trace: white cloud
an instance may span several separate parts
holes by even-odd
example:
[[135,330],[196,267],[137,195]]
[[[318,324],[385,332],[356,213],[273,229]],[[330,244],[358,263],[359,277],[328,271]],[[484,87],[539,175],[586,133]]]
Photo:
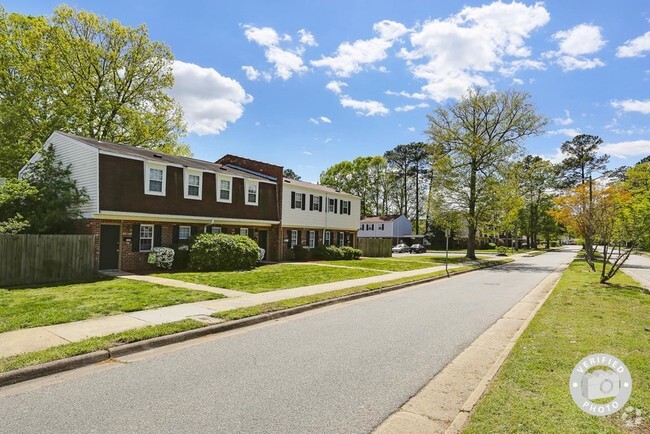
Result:
[[309,122],[315,125],[319,124],[319,121],[316,119],[312,117],[313,118],[309,118]]
[[567,109],[564,110],[566,118],[557,118],[553,119],[553,122],[558,125],[567,126],[572,124],[573,123],[573,119],[571,118],[570,113]]
[[342,92],[343,87],[348,87],[347,83],[340,81],[338,81],[334,80],[336,81],[331,81],[326,85],[326,89],[327,89],[337,94],[341,94]]
[[397,39],[404,35],[410,31],[407,27],[400,23],[394,21],[386,20],[373,24],[373,30],[379,34],[381,38],[385,40],[390,41]]
[[567,30],[556,32],[552,37],[559,42],[558,50],[545,53],[545,57],[550,58],[554,58],[556,63],[560,65],[564,71],[569,71],[579,69],[591,69],[606,65],[599,58],[590,58],[585,56],[598,52],[606,43],[601,34],[601,28],[597,26],[588,24],[581,24]]
[[306,155],[311,156],[312,154],[311,152],[307,151],[303,151],[303,154]]
[[645,57],[645,52],[650,51],[650,30],[643,35],[633,39],[627,41],[622,45],[617,48],[616,56],[621,58],[634,57]]
[[545,25],[551,17],[541,2],[530,6],[518,2],[506,3],[498,1],[479,7],[465,7],[459,13],[442,20],[427,21],[419,29],[410,35],[411,51],[404,49],[400,50],[400,56],[407,60],[407,64],[414,76],[427,82],[422,88],[423,92],[436,101],[440,102],[450,98],[457,98],[466,92],[468,87],[476,85],[490,87],[491,83],[483,74],[499,69],[503,75],[512,75],[518,70],[528,68],[539,69],[543,68],[542,62],[529,60],[532,51],[526,46],[525,41],[534,30]]
[[404,91],[396,92],[388,90],[384,92],[386,95],[397,96],[401,96],[413,99],[424,100],[422,99],[427,99],[427,95],[423,93],[409,93]]
[[213,68],[206,68],[190,63],[175,60],[173,63],[174,85],[169,93],[183,108],[189,132],[201,135],[217,134],[226,129],[228,123],[233,123],[241,117],[244,111],[244,106],[253,101],[252,96],[246,93],[243,87],[236,80],[223,76]]
[[333,122],[328,118],[324,116],[320,116],[320,118],[319,118],[321,122],[329,124]]
[[516,78],[513,78],[512,81],[512,85],[523,85],[524,81],[520,79]]
[[261,71],[256,70],[254,67],[250,66],[242,66],[241,68],[245,73],[248,79],[252,81],[255,81],[261,78],[265,80],[265,81],[269,81],[271,80],[271,76],[269,73]]
[[556,147],[554,155],[538,155],[543,158],[551,161],[551,163],[556,164],[560,163],[566,156],[562,153],[561,148],[557,148]]
[[521,70],[544,70],[547,68],[543,62],[530,59],[522,59],[520,60],[515,60],[510,62],[506,65],[499,68],[499,73],[507,77],[515,74]]
[[407,130],[411,132],[414,132],[415,130],[415,128],[413,127],[408,127]]
[[644,114],[650,114],[650,99],[648,100],[633,100],[613,101],[611,104],[613,107],[618,108],[626,112],[638,112]]
[[424,108],[429,107],[429,104],[425,103],[419,103],[421,104],[413,105],[407,105],[396,107],[395,110],[397,112],[406,112],[414,110],[417,108]]
[[572,138],[582,133],[579,129],[571,128],[563,128],[556,130],[548,131],[547,134],[552,135],[564,135]]
[[302,46],[292,50],[284,49],[280,47],[281,42],[291,42],[291,37],[285,34],[281,38],[274,29],[269,27],[260,28],[250,25],[244,25],[244,34],[248,40],[256,43],[265,49],[265,56],[268,62],[274,66],[275,76],[287,80],[295,74],[301,74],[309,70],[304,64],[301,56],[304,49]]
[[650,140],[637,140],[635,141],[627,141],[615,143],[609,143],[600,147],[600,152],[612,155],[618,158],[624,158],[638,156],[645,156],[650,154]]
[[348,96],[342,96],[340,100],[341,105],[346,108],[351,108],[355,110],[357,114],[365,116],[374,116],[378,115],[383,116],[389,113],[391,111],[384,106],[381,102],[370,100],[361,101],[352,99]]
[[312,33],[304,29],[300,29],[298,32],[299,36],[300,36],[299,40],[301,44],[308,46],[318,46]]

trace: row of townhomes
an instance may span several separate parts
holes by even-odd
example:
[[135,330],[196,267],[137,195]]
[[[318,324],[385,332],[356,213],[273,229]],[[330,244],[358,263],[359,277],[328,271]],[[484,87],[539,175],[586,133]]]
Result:
[[[354,246],[360,218],[360,201],[359,197],[316,184],[283,178],[283,167],[228,154],[215,162],[170,155],[145,149],[87,138],[55,131],[43,145],[53,147],[58,158],[71,166],[72,176],[91,198],[80,210],[83,218],[78,221],[78,233],[96,235],[95,258],[98,269],[138,270],[148,268],[147,256],[153,247],[183,244],[194,234],[201,232],[235,234],[251,237],[265,251],[267,260],[275,261],[292,258],[292,246],[301,245],[313,248],[321,244]],[[31,161],[40,157],[36,154]]]

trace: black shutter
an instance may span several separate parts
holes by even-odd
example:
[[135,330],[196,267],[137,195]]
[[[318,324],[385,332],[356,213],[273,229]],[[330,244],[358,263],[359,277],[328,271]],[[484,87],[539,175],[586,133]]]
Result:
[[172,240],[173,244],[177,244],[179,241],[179,225],[173,225],[172,228]]
[[290,250],[292,246],[291,245],[291,237],[292,239],[291,234],[292,236],[291,230],[288,230],[287,233],[288,242],[287,245]]
[[318,234],[319,236],[319,231],[314,231],[315,233],[314,245],[315,247],[319,245],[319,239]]
[[303,193],[302,196],[302,200],[301,202],[302,208],[300,209],[305,210],[306,206],[306,194]]
[[348,215],[351,215],[351,201],[348,201]]
[[154,233],[153,246],[156,247],[160,247],[162,244],[162,225],[154,225]]
[[319,196],[319,212],[323,212],[323,197],[321,196]]
[[338,200],[334,199],[334,213],[337,213]]
[[314,199],[314,197],[311,193],[310,195],[310,206],[309,210],[312,211],[313,211]]
[[291,192],[291,208],[294,209],[295,207],[295,192]]
[[301,240],[302,230],[298,230],[297,235],[297,245],[301,245]]
[[133,224],[132,227],[132,252],[137,252],[139,251],[140,231],[140,224]]

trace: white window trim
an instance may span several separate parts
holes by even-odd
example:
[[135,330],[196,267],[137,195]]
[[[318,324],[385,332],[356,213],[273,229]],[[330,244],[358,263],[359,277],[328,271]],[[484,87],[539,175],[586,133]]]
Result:
[[[144,189],[146,195],[166,196],[166,165],[162,164],[158,164],[145,161],[144,164]],[[162,185],[162,192],[152,191],[149,189],[150,173],[150,169],[157,169],[162,170],[163,174]]]
[[[259,202],[259,181],[245,179],[245,204],[247,205],[258,206]],[[249,202],[249,196],[248,189],[250,185],[255,185],[256,187],[256,196],[255,194],[256,201],[254,202]]]
[[[155,229],[153,224],[141,224],[139,229],[140,233],[138,239],[138,251],[141,252],[151,252],[154,246],[154,244],[155,232],[154,234]],[[147,250],[142,250],[142,246],[141,242],[143,238],[142,233],[142,229],[145,227],[150,227],[151,229],[151,249]],[[148,238],[144,238],[145,239],[150,239]]]
[[[184,171],[184,199],[202,200],[203,175],[203,171],[185,168]],[[198,196],[193,196],[189,195],[189,175],[194,175],[199,177]]]
[[309,237],[308,242],[309,248],[315,248],[315,231],[309,231]]
[[329,246],[331,245],[331,232],[329,231],[324,231],[324,235],[323,242],[324,240],[324,245]]
[[336,200],[338,199],[332,198],[328,198],[327,207],[327,212],[330,213],[334,213],[336,208]]
[[218,234],[222,233],[222,228],[220,227],[213,227],[215,226],[211,227],[211,233],[214,234]]
[[[188,240],[191,236],[191,226],[187,226],[183,225],[184,226],[179,226],[179,232],[178,237],[179,241],[182,240]],[[188,237],[186,238],[181,238],[181,229],[184,229],[182,228],[187,228],[188,230]]]
[[296,230],[291,230],[291,236],[290,240],[291,244],[291,248],[292,248],[298,244],[298,231]]
[[[294,208],[297,210],[302,210],[303,204],[303,193],[296,191],[294,197]],[[300,203],[300,205],[297,204]],[[305,197],[306,199],[306,194]]]
[[[233,179],[231,176],[223,175],[218,175],[217,178],[216,198],[217,202],[230,203],[232,203],[233,193]],[[229,198],[228,200],[224,199],[221,199],[220,195],[221,189],[221,182],[222,180],[226,180],[230,182]]]
[[[347,215],[351,205],[351,202],[346,200],[343,200],[341,203],[341,214]],[[345,205],[345,207],[344,207],[343,205]],[[344,209],[345,208],[345,212],[344,210],[343,212]]]
[[339,247],[341,247],[345,245],[345,236],[344,232],[339,232]]
[[247,228],[240,228],[239,235],[245,236],[249,236],[249,229]]

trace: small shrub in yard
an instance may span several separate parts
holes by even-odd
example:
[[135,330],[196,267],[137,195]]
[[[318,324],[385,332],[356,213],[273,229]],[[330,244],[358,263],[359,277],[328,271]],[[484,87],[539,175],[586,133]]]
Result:
[[154,247],[148,257],[148,263],[154,265],[159,268],[166,269],[171,269],[173,264],[174,260],[175,253],[173,249],[166,247]]
[[295,259],[300,261],[305,260],[310,256],[310,252],[309,248],[306,247],[301,245],[296,245],[292,247],[293,254]]
[[487,249],[495,249],[497,247],[495,243],[489,242],[491,243],[488,243]]
[[343,253],[344,257],[344,259],[355,260],[360,259],[363,253],[360,249],[356,249],[348,246],[344,246],[340,247],[340,249]]
[[173,268],[179,270],[187,269],[189,264],[189,258],[190,246],[186,244],[182,244],[174,247],[175,256],[174,259]]
[[497,248],[497,256],[506,256],[507,252],[507,247],[505,246],[500,246],[498,247]]
[[254,268],[255,264],[258,259],[259,250],[257,244],[247,236],[203,233],[196,236],[190,250],[190,268],[199,271],[227,271],[246,270]]
[[342,260],[359,259],[362,254],[361,250],[346,246],[339,247],[335,246],[331,246],[319,245],[311,252],[312,256],[316,259],[332,261],[333,260]]

